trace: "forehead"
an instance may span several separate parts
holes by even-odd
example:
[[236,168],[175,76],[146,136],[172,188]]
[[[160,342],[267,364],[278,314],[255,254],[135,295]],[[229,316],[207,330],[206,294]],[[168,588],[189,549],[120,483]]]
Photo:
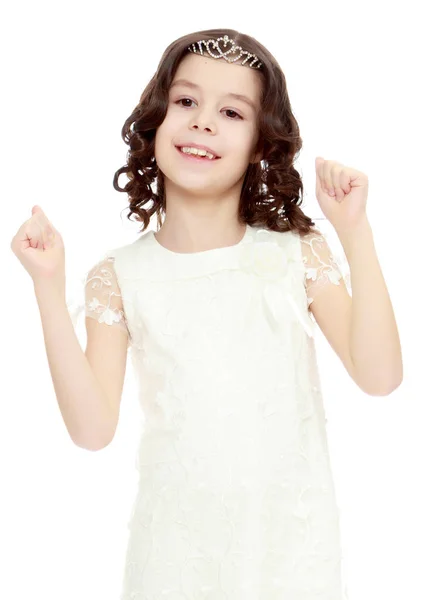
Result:
[[255,69],[237,64],[232,64],[221,58],[215,59],[209,56],[196,55],[190,52],[181,62],[175,74],[171,86],[172,90],[183,81],[195,84],[199,90],[203,93],[225,96],[230,95],[237,97],[245,96],[256,110],[258,106],[261,92],[261,75]]

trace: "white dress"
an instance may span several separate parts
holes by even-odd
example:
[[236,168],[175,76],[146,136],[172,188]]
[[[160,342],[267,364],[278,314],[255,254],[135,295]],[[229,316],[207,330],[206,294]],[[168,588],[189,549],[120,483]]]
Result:
[[345,280],[324,234],[279,233],[247,225],[245,236],[237,245],[189,254],[172,252],[160,244],[150,230],[128,245],[110,251],[89,271],[86,283],[86,315],[106,326],[118,326],[127,337],[137,380],[144,425],[137,455],[138,489],[129,522],[129,535],[121,600],[344,600],[347,596],[343,573],[339,514],[330,464],[323,405],[313,338],[315,319],[308,308],[314,297],[328,285],[347,285],[350,292],[349,274]]

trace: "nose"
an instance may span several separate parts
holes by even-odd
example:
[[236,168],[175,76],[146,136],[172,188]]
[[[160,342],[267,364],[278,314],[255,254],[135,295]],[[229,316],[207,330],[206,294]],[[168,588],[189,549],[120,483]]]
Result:
[[213,121],[209,116],[205,116],[201,111],[200,114],[193,116],[190,126],[192,130],[200,130],[206,131],[211,133],[215,133],[215,125]]
[[[192,125],[192,129],[194,130],[198,130],[203,128],[198,127],[198,125]],[[203,130],[206,131],[212,132],[212,128],[210,127],[204,127]]]

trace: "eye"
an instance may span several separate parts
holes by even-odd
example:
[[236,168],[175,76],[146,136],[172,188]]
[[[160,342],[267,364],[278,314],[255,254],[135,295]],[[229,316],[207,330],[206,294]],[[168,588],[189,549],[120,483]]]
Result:
[[[242,120],[242,117],[232,109],[224,109],[228,112],[234,113],[238,118]],[[234,117],[232,120],[236,120]]]
[[[243,120],[243,118],[235,111],[231,109],[223,109],[227,112],[232,113],[237,116],[235,117],[229,117],[230,120]],[[179,104],[181,102],[186,101],[195,102],[189,98],[182,98],[175,102],[175,104]],[[189,106],[185,106],[181,105],[185,108],[190,108]]]

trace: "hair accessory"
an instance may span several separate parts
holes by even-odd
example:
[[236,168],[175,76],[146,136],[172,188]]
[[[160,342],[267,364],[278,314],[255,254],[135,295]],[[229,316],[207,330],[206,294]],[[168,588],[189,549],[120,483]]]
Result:
[[[223,58],[230,63],[234,63],[239,60],[241,56],[246,55],[246,57],[240,65],[245,65],[249,59],[253,58],[252,62],[247,65],[253,68],[260,68],[263,64],[256,55],[255,55],[243,50],[241,46],[236,45],[235,41],[226,35],[223,36],[216,39],[202,40],[194,43],[188,47],[188,50],[197,54],[200,53],[202,56],[204,53],[202,46],[203,44],[212,58]],[[239,50],[239,55],[232,57],[228,56],[238,52]],[[195,48],[197,43],[199,46],[199,51]],[[232,44],[230,48],[226,50],[228,44]],[[212,51],[211,45],[217,53],[216,54]],[[223,49],[219,46],[222,41]],[[258,62],[259,64],[253,65]]]

